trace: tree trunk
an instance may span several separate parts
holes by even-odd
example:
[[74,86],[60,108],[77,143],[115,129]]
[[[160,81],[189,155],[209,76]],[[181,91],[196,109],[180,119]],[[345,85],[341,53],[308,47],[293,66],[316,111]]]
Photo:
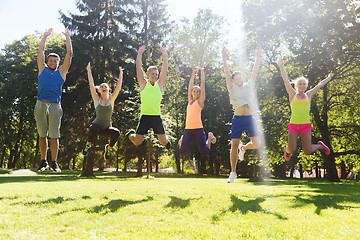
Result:
[[341,161],[340,165],[341,169],[341,179],[346,179],[347,177],[346,167],[344,161]]
[[90,148],[89,151],[88,155],[84,157],[84,161],[83,168],[81,175],[81,177],[95,177],[93,170],[94,161],[95,153],[94,154],[94,149]]
[[175,155],[176,171],[178,173],[182,173],[181,167],[181,163],[180,159],[181,161],[180,155],[178,150],[175,151]]
[[303,170],[302,165],[303,164],[299,163],[299,167],[300,179],[303,179]]
[[155,155],[155,172],[158,173],[159,171],[159,155],[160,151],[159,153],[159,148],[156,148]]
[[283,164],[274,164],[274,176],[278,178],[286,178],[286,167],[285,163],[281,163]]
[[136,177],[141,177],[143,176],[142,171],[143,160],[143,156],[141,155],[139,155],[138,158],[137,168],[137,172]]

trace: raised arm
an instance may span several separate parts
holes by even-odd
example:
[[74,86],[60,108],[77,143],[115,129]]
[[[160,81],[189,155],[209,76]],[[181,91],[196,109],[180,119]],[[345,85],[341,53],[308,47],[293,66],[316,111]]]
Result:
[[160,50],[163,56],[163,62],[159,79],[159,85],[162,90],[165,85],[167,76],[168,66],[168,55],[166,51],[163,47],[160,47]]
[[201,78],[200,91],[199,104],[201,108],[204,108],[205,96],[205,79],[204,68],[200,68],[201,74]]
[[296,93],[295,89],[292,87],[287,74],[284,67],[283,61],[281,57],[279,57],[278,61],[278,65],[280,69],[282,78],[283,79],[286,90],[289,96],[290,101],[292,100]]
[[256,57],[255,62],[250,79],[250,81],[256,82],[255,81],[260,69],[260,65],[261,55],[262,50],[260,46],[258,46],[255,51],[255,53]]
[[314,95],[324,86],[332,79],[332,73],[331,71],[328,75],[328,77],[324,79],[313,88],[307,92],[308,97],[310,98]]
[[114,103],[121,89],[123,78],[123,72],[122,67],[119,67],[119,78],[115,89],[113,93],[111,94],[110,99],[113,106],[114,106]]
[[71,61],[73,52],[72,45],[70,37],[71,34],[69,29],[67,27],[63,33],[65,35],[66,39],[66,54],[62,65],[59,69],[60,73],[64,80],[66,80],[66,74],[67,74],[71,64]]
[[198,66],[197,68],[192,70],[192,74],[189,81],[188,92],[188,101],[191,101],[192,97],[192,90],[194,86],[194,81],[196,72],[201,69]]
[[86,68],[87,70],[88,79],[89,83],[90,90],[93,101],[94,106],[96,109],[96,106],[99,100],[99,96],[96,91],[95,88],[94,82],[91,70],[90,62],[89,62]]
[[47,30],[44,33],[39,45],[38,55],[37,58],[37,63],[39,71],[38,74],[39,76],[46,67],[45,58],[45,50],[46,40],[47,38],[51,33],[53,29],[51,28]]
[[145,87],[146,83],[144,72],[142,66],[142,55],[146,49],[145,45],[139,47],[136,61],[136,65],[137,79],[140,87],[140,91]]
[[231,74],[229,68],[228,69],[227,59],[226,59],[228,55],[228,51],[227,50],[225,46],[222,51],[222,56],[223,60],[224,70],[226,78],[226,82],[228,86],[231,82]]

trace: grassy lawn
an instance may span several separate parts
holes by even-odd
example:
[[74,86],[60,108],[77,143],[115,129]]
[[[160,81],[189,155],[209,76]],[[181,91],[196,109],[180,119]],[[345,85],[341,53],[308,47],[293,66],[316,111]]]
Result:
[[60,174],[48,172],[34,176],[16,176],[8,174],[6,170],[0,170],[0,239],[356,239],[360,238],[360,182],[352,181],[345,181],[338,183],[331,183],[326,180],[288,180],[268,179],[263,182],[248,182],[248,179],[237,179],[232,185],[226,182],[227,177],[210,177],[184,176],[172,174],[153,174],[154,179],[132,178],[135,173],[101,173],[94,179],[78,178],[79,172],[65,171]]

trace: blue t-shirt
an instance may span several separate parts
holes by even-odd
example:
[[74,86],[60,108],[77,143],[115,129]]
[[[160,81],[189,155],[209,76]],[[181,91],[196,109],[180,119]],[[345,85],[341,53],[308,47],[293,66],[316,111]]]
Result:
[[61,98],[62,86],[64,82],[64,80],[60,74],[60,73],[58,69],[53,72],[53,73],[46,67],[38,77],[38,94],[37,99],[40,100],[47,100],[47,101],[60,103]]

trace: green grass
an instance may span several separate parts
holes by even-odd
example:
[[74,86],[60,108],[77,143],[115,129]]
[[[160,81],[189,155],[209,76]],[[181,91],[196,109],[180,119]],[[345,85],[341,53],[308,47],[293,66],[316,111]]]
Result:
[[0,179],[0,239],[357,239],[360,235],[360,182],[350,181],[331,183],[326,180],[286,180],[268,179],[263,182],[248,182],[248,179],[237,179],[233,184],[228,184],[225,177],[201,177],[189,175],[163,174],[153,174],[154,179],[132,178],[135,173],[107,173],[97,174],[97,178],[87,179],[77,177],[80,172],[66,171],[60,174],[48,173],[32,176],[15,176],[8,174],[6,170],[1,170]]

